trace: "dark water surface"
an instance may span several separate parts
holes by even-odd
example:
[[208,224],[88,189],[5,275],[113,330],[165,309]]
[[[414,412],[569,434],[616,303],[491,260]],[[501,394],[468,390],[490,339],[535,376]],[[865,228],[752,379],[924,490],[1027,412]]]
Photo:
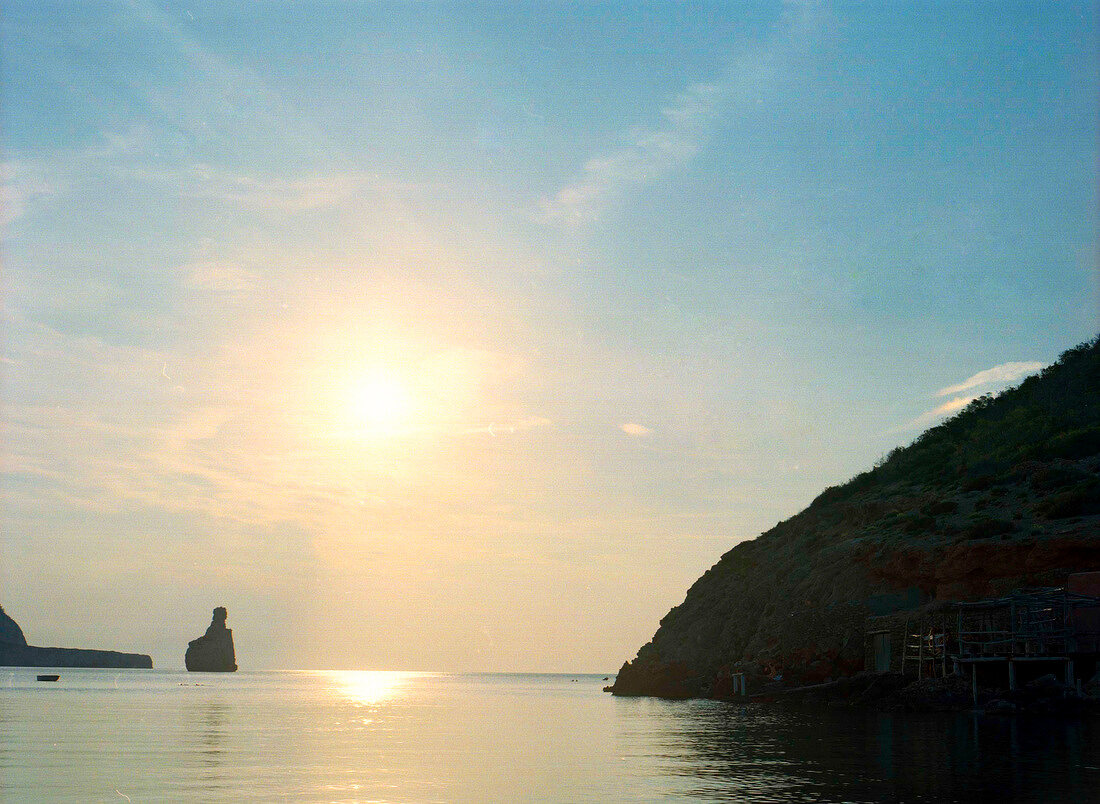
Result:
[[211,676],[157,671],[61,670],[58,684],[35,682],[36,669],[0,668],[0,801],[177,801],[494,802],[737,801],[770,802],[987,801],[1100,802],[1100,722],[1000,718],[966,715],[906,715],[614,698],[601,692],[602,677],[547,675],[446,675],[370,672],[243,673]]

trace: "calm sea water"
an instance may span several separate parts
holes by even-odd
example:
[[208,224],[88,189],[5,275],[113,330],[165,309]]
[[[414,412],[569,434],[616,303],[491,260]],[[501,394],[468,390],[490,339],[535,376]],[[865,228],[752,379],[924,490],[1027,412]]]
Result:
[[499,802],[816,801],[1100,801],[1100,722],[1027,720],[963,715],[916,716],[616,698],[601,692],[603,677],[548,675],[444,675],[365,672],[248,672],[213,676],[155,671],[60,670],[60,683],[36,683],[34,669],[0,668],[0,799],[5,801],[143,802],[148,801]]

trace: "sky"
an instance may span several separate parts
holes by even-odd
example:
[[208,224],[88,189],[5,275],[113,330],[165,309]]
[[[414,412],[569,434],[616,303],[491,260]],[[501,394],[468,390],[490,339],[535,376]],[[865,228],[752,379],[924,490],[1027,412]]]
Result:
[[751,3],[743,4],[160,2],[10,3],[0,18],[3,267],[0,601],[35,644],[141,651],[171,670],[220,604],[227,607],[241,668],[611,672],[648,640],[663,616],[725,551],[782,520],[980,395],[1010,386],[1100,330],[1097,242],[1098,19],[1094,3]]

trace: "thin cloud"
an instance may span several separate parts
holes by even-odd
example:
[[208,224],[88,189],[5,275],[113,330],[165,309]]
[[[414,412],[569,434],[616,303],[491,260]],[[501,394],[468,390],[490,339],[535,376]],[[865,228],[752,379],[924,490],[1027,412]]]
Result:
[[177,193],[186,198],[220,204],[251,212],[278,212],[292,214],[345,206],[353,201],[391,189],[381,186],[376,175],[356,172],[314,172],[287,177],[226,171],[204,163],[188,165],[167,165],[158,161],[155,135],[147,124],[138,124],[122,131],[103,131],[95,143],[80,148],[56,151],[46,158],[28,159],[0,164],[0,222],[9,222],[23,214],[27,202],[48,194],[68,192],[103,177],[120,178],[130,183],[147,185],[159,192]]
[[934,394],[939,397],[956,394],[986,385],[1010,383],[1043,368],[1046,364],[1036,361],[1028,362],[1009,362],[978,372],[960,383],[940,389]]
[[[173,57],[182,59],[187,67],[187,80],[166,82],[151,78],[143,80],[129,76],[129,87],[144,103],[146,112],[160,128],[182,131],[189,137],[200,140],[216,131],[228,140],[258,144],[266,141],[266,130],[278,129],[280,150],[297,149],[304,158],[332,151],[332,143],[322,128],[313,124],[296,108],[275,92],[262,75],[238,62],[230,62],[200,42],[180,20],[148,0],[130,0],[125,15],[127,25],[139,24],[146,27],[166,63]],[[240,113],[247,107],[249,115]]]
[[275,180],[220,172],[200,164],[188,171],[189,186],[183,191],[190,197],[214,200],[231,205],[250,209],[290,212],[300,212],[336,206],[349,200],[363,182],[360,176],[339,174],[290,180]]
[[14,161],[0,162],[0,227],[7,228],[11,223],[20,218],[26,213],[28,204],[43,195],[49,194],[52,190],[46,182],[34,175],[28,164]]
[[940,419],[947,417],[961,410],[977,397],[972,395],[970,396],[958,396],[922,414],[909,422],[900,429],[907,430],[925,427]]
[[709,131],[725,92],[723,84],[695,83],[681,92],[671,105],[661,110],[664,122],[661,127],[643,132],[620,149],[589,159],[577,180],[558,191],[552,199],[543,200],[543,211],[550,217],[574,224],[596,219],[606,199],[627,187],[644,185],[686,163],[696,154],[709,135]]
[[961,410],[981,394],[964,392],[978,390],[998,390],[1017,380],[1043,368],[1046,364],[1035,361],[1028,362],[1008,362],[979,372],[959,383],[937,390],[933,395],[940,398],[949,396],[953,397],[932,409],[925,412],[890,432],[901,432],[926,427]]
[[486,426],[467,429],[463,431],[463,435],[472,435],[487,434],[493,436],[507,435],[553,425],[552,420],[539,416],[530,416],[499,423],[493,423]]
[[241,293],[251,290],[259,279],[257,275],[230,261],[206,260],[181,266],[185,285],[189,288],[231,293]]
[[620,425],[621,430],[628,435],[636,437],[643,437],[652,433],[652,429],[640,424],[632,422],[627,422]]
[[579,176],[540,203],[545,218],[576,226],[597,220],[608,204],[627,190],[644,186],[690,162],[709,140],[717,120],[732,101],[756,102],[767,85],[772,82],[783,57],[794,47],[804,47],[814,23],[815,9],[813,3],[794,7],[791,20],[777,35],[743,53],[725,70],[722,78],[713,82],[696,82],[687,86],[661,111],[662,123],[627,137],[625,145],[587,160]]
[[935,415],[946,415],[962,409],[976,398],[975,396],[958,396],[946,402],[930,412]]

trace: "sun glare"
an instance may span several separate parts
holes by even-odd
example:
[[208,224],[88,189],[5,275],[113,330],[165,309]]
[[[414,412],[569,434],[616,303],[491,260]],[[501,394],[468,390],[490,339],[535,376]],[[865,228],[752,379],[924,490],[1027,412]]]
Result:
[[342,671],[332,673],[344,695],[357,703],[369,705],[377,704],[398,696],[404,686],[418,674],[409,672],[389,671]]
[[366,434],[375,436],[396,435],[412,425],[413,400],[410,391],[400,380],[380,370],[375,370],[365,375],[355,382],[350,392],[349,415],[356,426]]

